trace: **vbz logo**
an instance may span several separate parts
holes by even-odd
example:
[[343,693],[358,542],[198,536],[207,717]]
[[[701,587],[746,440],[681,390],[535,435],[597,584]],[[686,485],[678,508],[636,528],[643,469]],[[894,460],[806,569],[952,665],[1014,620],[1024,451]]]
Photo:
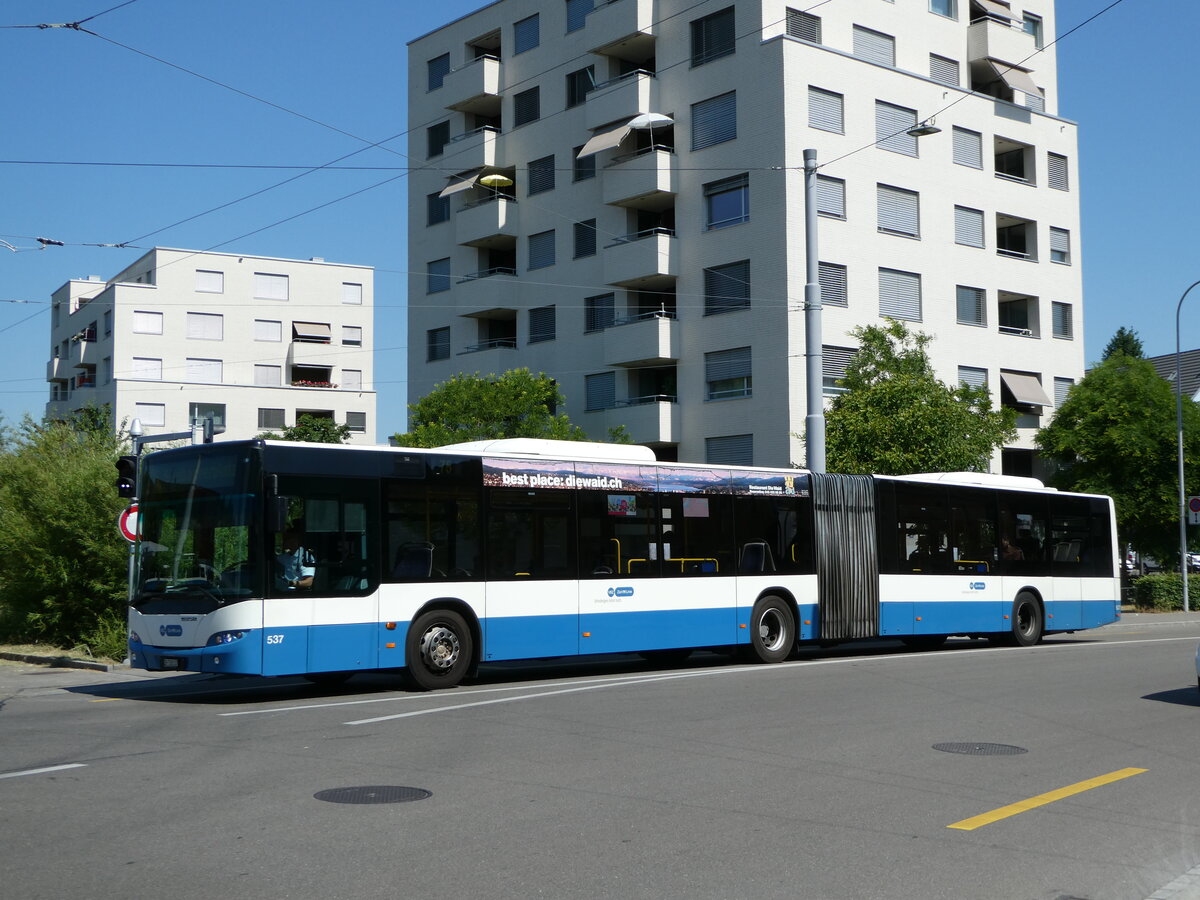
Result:
[[160,635],[163,636],[177,637],[182,635],[182,627],[179,625],[162,625],[160,628]]

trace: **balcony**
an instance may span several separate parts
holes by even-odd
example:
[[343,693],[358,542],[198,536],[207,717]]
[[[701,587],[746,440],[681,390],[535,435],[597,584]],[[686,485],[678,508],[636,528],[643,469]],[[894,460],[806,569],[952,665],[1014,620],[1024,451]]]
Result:
[[650,290],[670,287],[678,276],[678,253],[673,230],[665,228],[653,228],[620,238],[605,248],[603,259],[605,281],[610,284]]
[[448,73],[443,78],[442,90],[449,99],[446,108],[480,115],[499,115],[501,107],[501,85],[502,63],[498,58],[486,54]]
[[602,170],[602,199],[605,204],[651,209],[665,208],[673,205],[677,188],[674,161],[676,156],[666,148],[652,147],[649,151],[620,156]]
[[517,350],[517,342],[515,338],[496,338],[482,341],[476,344],[466,346],[458,355],[464,355],[492,351]]
[[479,247],[510,246],[515,242],[518,233],[517,202],[509,198],[492,196],[479,203],[462,208],[455,216],[455,234],[457,244]]
[[592,53],[629,59],[645,58],[654,54],[654,38],[652,34],[654,19],[654,0],[599,0],[588,16],[586,22],[586,34],[592,46]]
[[490,309],[498,307],[515,307],[519,282],[514,268],[504,267],[495,267],[470,274],[458,280],[454,287],[455,298],[454,305],[465,311],[476,309]]
[[597,85],[589,94],[585,105],[585,127],[593,130],[620,120],[627,120],[639,114],[653,111],[657,95],[657,83],[654,74],[641,69]]
[[444,154],[453,161],[454,167],[461,171],[498,166],[500,135],[499,130],[491,126],[484,126],[451,138],[444,146]]
[[46,380],[49,382],[64,382],[69,380],[68,367],[65,360],[59,358],[55,358],[48,361],[46,372]]
[[680,329],[677,321],[666,313],[654,312],[614,322],[605,332],[604,366],[636,366],[663,365],[679,359],[681,355]]
[[635,444],[663,444],[676,443],[680,441],[682,416],[676,398],[664,395],[630,398],[609,409],[587,413],[585,417],[585,425],[591,433],[605,433],[610,428],[623,424]]
[[1034,54],[1037,49],[1034,36],[1024,31],[1019,22],[1007,22],[992,18],[981,18],[971,23],[968,30],[968,60],[972,62],[979,60],[990,59],[1016,64]]
[[288,361],[290,365],[329,367],[337,354],[337,350],[328,342],[314,342],[293,340],[289,348]]
[[76,368],[94,368],[97,363],[98,352],[93,338],[92,340],[71,340],[69,354],[70,366]]

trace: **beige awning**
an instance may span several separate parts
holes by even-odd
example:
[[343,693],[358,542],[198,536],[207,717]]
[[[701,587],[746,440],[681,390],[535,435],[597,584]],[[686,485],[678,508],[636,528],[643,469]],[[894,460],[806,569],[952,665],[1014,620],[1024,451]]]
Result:
[[1029,72],[1001,61],[989,58],[987,61],[993,69],[998,77],[1006,83],[1012,89],[1036,96],[1041,96],[1041,92],[1031,77]]
[[576,158],[583,158],[608,149],[613,149],[619,146],[632,130],[629,125],[625,124],[609,131],[596,134],[584,144]]
[[319,340],[327,343],[331,338],[331,325],[326,323],[293,322],[294,339],[305,340]]
[[1039,381],[1033,376],[1001,371],[1001,378],[1012,394],[1014,399],[1017,403],[1042,406],[1052,406],[1051,402],[1045,393]]
[[1005,2],[997,2],[997,0],[974,0],[972,1],[985,10],[988,14],[1008,19],[1012,19],[1013,15],[1009,4]]
[[446,197],[459,192],[467,190],[475,186],[482,174],[481,170],[474,170],[476,171],[451,176],[447,185],[439,194],[440,197]]

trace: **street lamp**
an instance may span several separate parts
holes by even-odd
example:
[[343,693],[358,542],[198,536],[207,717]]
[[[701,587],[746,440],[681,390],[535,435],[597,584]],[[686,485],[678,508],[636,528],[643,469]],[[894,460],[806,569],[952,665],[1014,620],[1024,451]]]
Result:
[[1177,447],[1180,549],[1181,572],[1183,589],[1183,611],[1189,612],[1187,532],[1187,517],[1184,464],[1184,446],[1180,336],[1180,313],[1185,298],[1192,289],[1200,285],[1200,281],[1196,281],[1185,290],[1177,306],[1175,321],[1176,348],[1175,353],[1175,377],[1177,425]]

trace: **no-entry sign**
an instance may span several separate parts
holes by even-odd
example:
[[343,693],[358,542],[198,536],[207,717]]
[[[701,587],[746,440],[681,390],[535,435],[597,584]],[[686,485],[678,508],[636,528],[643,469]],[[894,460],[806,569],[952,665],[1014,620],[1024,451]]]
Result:
[[138,505],[135,503],[130,505],[119,514],[117,521],[118,528],[122,536],[131,543],[137,541],[138,523]]

